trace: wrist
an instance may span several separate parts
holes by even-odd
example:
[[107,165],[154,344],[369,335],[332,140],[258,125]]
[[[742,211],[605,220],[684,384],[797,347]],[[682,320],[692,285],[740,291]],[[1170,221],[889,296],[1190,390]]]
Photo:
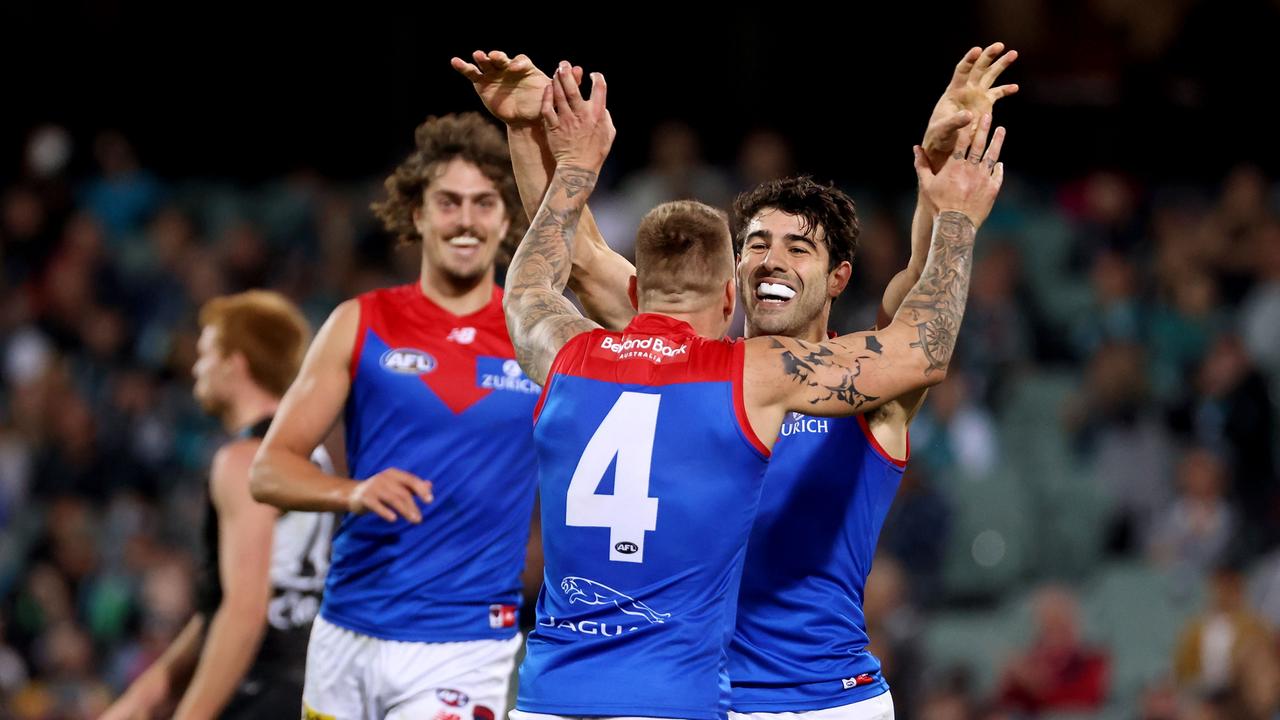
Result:
[[952,207],[939,207],[934,216],[934,220],[935,224],[946,220],[952,220],[957,221],[971,225],[976,229],[980,225],[980,221],[976,219],[972,213],[966,210]]
[[360,482],[352,479],[343,479],[341,485],[336,489],[333,501],[330,505],[332,511],[341,512],[345,512],[355,514],[359,512],[357,500],[357,491],[360,486]]
[[544,132],[540,121],[510,121],[505,123],[509,138],[513,137],[524,138],[536,138]]

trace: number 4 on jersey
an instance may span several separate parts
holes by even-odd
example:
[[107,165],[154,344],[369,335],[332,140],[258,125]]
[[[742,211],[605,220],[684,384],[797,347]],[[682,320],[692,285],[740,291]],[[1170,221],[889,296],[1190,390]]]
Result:
[[[649,497],[650,472],[660,395],[625,391],[610,410],[586,446],[568,487],[565,524],[576,527],[606,527],[610,529],[610,561],[643,563],[646,532],[656,530],[658,499]],[[602,495],[595,493],[616,456],[614,494]]]

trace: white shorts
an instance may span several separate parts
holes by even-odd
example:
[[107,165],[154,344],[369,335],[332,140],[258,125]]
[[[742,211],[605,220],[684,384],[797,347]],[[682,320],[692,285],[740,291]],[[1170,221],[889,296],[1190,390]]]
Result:
[[881,695],[847,705],[831,708],[799,712],[757,713],[742,713],[730,712],[728,716],[730,720],[894,720],[895,716],[891,693],[887,691]]
[[505,716],[510,678],[522,639],[519,635],[507,640],[481,640],[440,643],[400,642],[375,638],[342,628],[316,617],[308,646],[303,694],[303,718],[307,720],[423,720],[451,716],[464,720],[501,720]]

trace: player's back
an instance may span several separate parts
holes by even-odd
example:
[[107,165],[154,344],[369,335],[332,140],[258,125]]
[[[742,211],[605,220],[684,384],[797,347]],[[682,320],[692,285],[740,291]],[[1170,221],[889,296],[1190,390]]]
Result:
[[547,714],[716,718],[727,710],[726,644],[732,632],[738,585],[747,540],[758,502],[768,452],[751,431],[742,401],[743,344],[697,337],[690,325],[661,315],[641,314],[621,334],[599,330],[575,337],[562,349],[551,368],[534,432],[538,455],[545,573],[536,622],[522,669],[517,708]]

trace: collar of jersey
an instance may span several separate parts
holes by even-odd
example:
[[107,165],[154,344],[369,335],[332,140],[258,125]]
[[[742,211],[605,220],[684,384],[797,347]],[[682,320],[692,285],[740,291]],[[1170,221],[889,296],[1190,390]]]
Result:
[[431,317],[445,317],[452,321],[463,321],[491,313],[496,305],[501,315],[502,293],[502,288],[495,283],[489,303],[475,311],[464,315],[456,315],[436,303],[423,292],[417,280],[399,287],[408,298],[408,307],[424,316]]
[[635,316],[623,331],[623,334],[637,334],[675,336],[695,336],[697,333],[689,323],[665,315],[654,313],[642,313]]

